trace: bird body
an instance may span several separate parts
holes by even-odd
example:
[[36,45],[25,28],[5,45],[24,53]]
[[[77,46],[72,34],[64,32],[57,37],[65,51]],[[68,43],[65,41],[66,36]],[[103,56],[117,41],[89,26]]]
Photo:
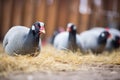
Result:
[[[41,43],[40,36],[38,32],[33,32],[35,31],[39,31],[36,29],[32,30],[32,28],[28,28],[24,26],[15,26],[11,28],[6,34],[3,41],[3,48],[6,50],[4,51],[10,55],[20,54],[24,55],[22,54],[33,54],[37,51],[40,51]],[[31,27],[35,28],[34,26]],[[36,25],[38,23],[37,21]]]
[[77,34],[76,33],[76,26],[74,24],[70,23],[67,25],[67,31],[63,32],[62,32],[57,35],[56,36],[54,40],[54,47],[60,50],[69,50],[76,51],[77,49],[77,40],[79,35]]
[[[54,45],[57,49],[61,50],[62,49],[69,49],[70,45],[69,44],[68,38],[69,40],[69,32],[62,32],[56,36],[54,41]],[[76,35],[77,40],[79,37],[79,35]]]
[[[105,50],[110,51],[111,51],[120,47],[120,31],[114,28],[107,28],[107,30],[111,35],[111,38],[108,38]],[[106,30],[106,28],[99,27],[99,29],[97,26],[96,28],[92,28],[91,31],[100,33],[101,32],[105,30]]]
[[67,43],[68,45],[68,37],[69,33],[67,32],[63,32],[59,34],[55,37],[54,44],[54,46],[58,49],[64,49],[68,47]]
[[105,31],[104,33],[104,31],[100,33],[100,32],[88,30],[89,31],[85,31],[81,33],[79,39],[81,51],[86,52],[88,52],[90,50],[93,52],[99,53],[103,52],[104,49],[107,41],[107,36],[108,38],[109,33]]

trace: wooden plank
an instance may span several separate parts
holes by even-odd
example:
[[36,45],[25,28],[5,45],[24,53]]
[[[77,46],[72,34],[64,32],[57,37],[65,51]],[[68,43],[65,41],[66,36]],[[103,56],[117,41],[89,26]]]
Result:
[[58,21],[56,29],[58,27],[64,27],[66,30],[66,25],[68,21],[69,9],[68,11],[69,7],[68,4],[69,6],[69,0],[60,0],[58,10],[59,8],[58,17],[57,16],[58,20],[57,18]]
[[108,4],[107,10],[112,10],[114,1],[117,1],[115,0],[107,0],[107,6]]
[[[105,11],[103,6],[105,5],[103,4],[104,0],[101,0],[101,6],[99,7],[98,13],[101,13],[98,15],[99,16],[97,21],[97,26],[100,26],[100,27],[106,27],[107,25],[106,13],[104,13]],[[100,15],[100,16],[99,15]]]
[[118,28],[120,31],[120,5],[119,7],[120,0],[118,0],[118,6],[117,4],[118,8],[119,17],[118,22]]
[[[120,4],[118,4],[118,0],[113,0],[110,2],[109,3],[109,11],[113,12],[112,13],[112,15],[108,16],[109,27],[112,27],[117,28],[119,24],[119,21],[118,21],[120,17],[120,16],[118,12],[118,6],[116,6]],[[111,3],[113,5],[110,6]],[[116,13],[116,14],[115,15],[115,13]]]
[[117,10],[116,8],[117,14],[118,12],[116,19],[117,17],[116,22],[117,20],[117,24],[116,28],[119,29],[120,29],[120,5],[119,7],[120,0],[116,0],[116,6]]
[[89,22],[91,22],[91,26],[93,27],[96,26],[96,10],[95,5],[92,11],[91,17],[93,17],[90,19],[93,19]]
[[[116,0],[102,0],[103,1],[104,11],[105,12],[103,16],[104,16],[102,21],[104,22],[104,26],[106,27],[106,26],[109,26],[110,27],[109,22],[111,24],[111,22],[113,22],[113,21],[111,21],[112,19],[110,19],[110,17],[113,17],[108,15],[108,11],[112,11],[113,5],[114,4],[114,1],[116,1]],[[104,21],[103,20],[104,20]]]
[[116,0],[118,1],[117,7],[118,5],[118,11],[120,15],[120,5],[119,7],[120,0]]
[[[88,4],[86,5],[88,5],[87,12],[78,14],[80,15],[79,19],[80,17],[80,23],[79,21],[80,24],[79,25],[78,32],[82,32],[88,29],[89,25],[90,11],[89,13],[88,8],[90,8],[90,1],[88,0]],[[81,5],[81,4],[80,3],[80,5]]]
[[2,24],[1,23],[2,30],[1,37],[3,38],[6,33],[11,25],[10,24],[11,20],[12,6],[13,0],[3,0],[3,8],[1,14],[2,12],[2,20],[1,18],[2,22],[1,20]]
[[41,21],[44,22],[45,21],[46,11],[46,0],[36,0],[35,3],[35,9],[34,7],[35,11],[34,17],[35,19],[33,20],[37,21]]
[[54,2],[49,2],[49,0],[48,0],[47,5],[48,10],[46,20],[46,33],[47,31],[46,37],[50,37],[52,34],[54,30],[54,29],[56,26],[57,17],[58,7],[59,0],[51,0]]
[[82,32],[86,30],[87,30],[89,25],[88,26],[89,20],[89,16],[91,15],[87,14],[81,14],[81,18],[79,27],[80,27],[79,31],[77,32]]
[[105,20],[106,22],[105,17],[105,16],[103,8],[103,0],[100,1],[102,1],[101,6],[97,6],[94,4],[92,15],[92,19],[91,24],[92,27],[96,27],[94,26],[100,27],[105,25]]
[[33,17],[34,13],[34,1],[36,0],[25,0],[24,6],[23,9],[24,9],[23,13],[23,17],[22,24],[25,26],[31,27],[31,26],[33,23],[33,19],[34,15]]
[[89,5],[89,7],[90,7],[92,12],[91,13],[89,16],[88,26],[88,30],[89,29],[93,27],[92,22],[94,14],[93,15],[94,11],[94,7],[95,7],[93,0],[92,0]]
[[92,12],[90,15],[89,27],[90,26],[89,28],[96,26],[96,7],[94,1],[95,0],[92,0],[92,2],[90,4],[92,11]]
[[[0,32],[2,32],[2,21],[1,23],[2,19],[1,21],[2,17],[2,13],[1,15],[2,9],[2,0],[0,0],[0,24],[1,28],[0,26]],[[2,37],[1,38],[1,33],[0,36],[0,41]]]
[[[1,18],[2,18],[2,15],[1,12],[2,12],[2,0],[0,0],[0,26],[1,26]],[[0,28],[1,28],[1,27]],[[0,29],[1,30],[1,29]]]
[[68,22],[72,22],[73,23],[77,26],[79,27],[79,2],[80,4],[79,0],[69,0],[70,2],[69,7],[69,11]]
[[12,18],[12,25],[21,25],[22,18],[22,14],[23,8],[24,0],[14,0],[13,4],[14,2],[13,6],[13,10],[12,14],[13,12],[12,16],[13,20]]

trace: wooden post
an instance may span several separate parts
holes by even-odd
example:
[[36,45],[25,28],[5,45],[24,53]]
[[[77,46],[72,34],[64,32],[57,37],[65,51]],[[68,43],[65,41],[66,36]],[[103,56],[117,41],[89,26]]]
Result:
[[[47,31],[46,37],[50,37],[51,36],[53,32],[55,27],[56,27],[56,24],[58,19],[57,18],[58,6],[59,0],[48,0],[47,5],[48,10],[46,20],[46,33]],[[49,1],[53,1],[54,2],[49,2]]]
[[12,23],[13,27],[15,25],[21,25],[22,18],[22,14],[23,10],[24,0],[14,0],[13,4],[14,2],[13,6],[13,10],[12,14],[13,12],[12,16],[13,20],[12,18]]
[[92,17],[91,26],[93,27],[97,27],[95,26],[99,27],[103,27],[105,24],[105,14],[103,8],[103,1],[105,0],[101,0],[101,5],[97,6],[98,5],[95,5],[94,1],[93,3],[94,5],[92,13]]
[[[80,11],[82,12],[78,15],[80,15],[80,21],[79,24],[80,22],[79,27],[79,31],[77,32],[82,32],[86,30],[87,28],[88,30],[89,24],[88,26],[89,22],[90,13],[89,8],[92,9],[89,7],[90,5],[90,1],[88,0],[88,4],[86,6],[88,5],[88,8],[87,6],[86,9],[88,11],[85,12]],[[80,5],[81,5],[81,4],[80,3]]]
[[46,11],[46,0],[35,0],[35,6],[34,10],[35,8],[34,20],[36,21],[40,21],[44,22],[45,21]]
[[[120,0],[118,0],[118,6],[117,4],[118,8],[118,12],[120,15],[120,5],[119,7]],[[118,23],[118,28],[120,31],[120,16],[119,14]]]
[[35,0],[25,0],[24,6],[23,9],[24,9],[23,13],[23,17],[22,24],[25,26],[31,27],[31,26],[33,23],[33,19],[34,15],[33,17],[34,13],[34,4]]
[[[109,27],[117,28],[120,23],[120,22],[118,21],[120,17],[120,15],[117,9],[118,9],[119,4],[118,4],[118,0],[113,0],[111,2],[109,2],[109,7],[108,7],[110,12],[111,11],[111,15],[108,16],[107,18],[109,18],[107,19],[108,20]],[[112,4],[112,5],[111,4]],[[111,5],[111,6],[110,6]]]
[[89,24],[88,26],[89,18],[89,14],[81,14],[81,18],[79,28],[80,26],[79,32],[85,31],[87,29],[88,29]]
[[11,18],[12,10],[12,6],[13,0],[3,0],[3,5],[2,9],[3,7],[1,14],[2,14],[1,25],[2,29],[1,34],[2,39],[10,27],[11,25],[10,26]]
[[68,22],[70,22],[74,23],[78,28],[79,26],[79,0],[68,0],[70,1],[69,8],[69,12],[68,16],[69,14],[68,18]]
[[94,3],[94,0],[92,5],[93,9],[92,7],[92,13],[90,17],[91,17],[90,20],[91,18],[90,25],[92,27],[96,26],[96,7]]
[[58,27],[64,27],[66,30],[66,25],[68,21],[69,11],[69,5],[68,7],[69,3],[70,0],[60,0],[59,5],[59,6],[58,10],[59,8],[58,12],[59,10],[57,19],[58,21],[56,29]]
[[1,25],[0,30],[0,41],[2,37],[1,38],[2,34],[1,36],[2,28],[2,21],[1,23],[2,19],[1,21],[2,17],[2,13],[1,15],[2,9],[2,0],[0,0],[0,27]]

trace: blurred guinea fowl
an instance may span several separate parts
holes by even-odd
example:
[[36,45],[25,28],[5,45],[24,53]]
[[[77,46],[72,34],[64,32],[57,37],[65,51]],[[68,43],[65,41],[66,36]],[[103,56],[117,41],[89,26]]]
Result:
[[54,43],[54,39],[56,36],[58,34],[62,32],[64,32],[64,28],[62,27],[58,27],[54,32],[52,36],[50,37],[49,42],[49,43],[53,45]]
[[111,35],[111,38],[108,39],[107,42],[105,50],[110,51],[111,51],[120,47],[120,31],[114,28],[102,28],[98,27],[100,28],[97,27],[92,29],[91,30],[95,32],[95,31],[100,32],[101,32],[107,29],[107,32],[108,30]]
[[76,26],[72,23],[68,23],[67,26],[67,31],[63,32],[62,32],[57,35],[56,36],[54,40],[54,47],[60,50],[68,50],[66,49],[70,50],[75,51],[77,50],[77,40],[79,35],[77,34],[76,33]]
[[81,51],[86,52],[88,52],[90,49],[92,52],[99,53],[100,53],[104,51],[105,46],[107,42],[108,37],[109,39],[110,33],[109,32],[105,30],[101,32],[89,30],[87,31],[85,31],[81,33],[79,39],[79,45],[80,43],[79,47],[81,48]]
[[109,31],[112,35],[112,39],[109,39],[106,46],[106,50],[112,51],[110,50],[116,49],[120,47],[120,31],[114,28],[110,28]]
[[43,33],[45,33],[44,23],[42,22],[35,22],[32,26],[31,28],[28,28],[24,26],[15,26],[10,29],[6,34],[3,41],[3,48],[4,48],[6,53],[10,55],[20,54],[22,55],[29,54],[35,56],[37,56],[40,52],[39,53],[41,46],[41,40],[40,35]]

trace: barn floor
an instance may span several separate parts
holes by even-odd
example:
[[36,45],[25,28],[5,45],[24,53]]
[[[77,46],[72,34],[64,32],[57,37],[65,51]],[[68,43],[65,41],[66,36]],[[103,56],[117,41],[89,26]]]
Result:
[[35,57],[25,56],[16,56],[14,57],[6,55],[3,50],[1,43],[0,46],[0,80],[36,80],[40,79],[41,80],[120,80],[120,49],[110,53],[108,52],[104,52],[103,54],[95,55],[90,52],[91,53],[85,54],[83,55],[79,50],[75,53],[73,53],[69,51],[59,51],[55,50],[52,46],[49,45],[45,46],[42,47],[42,50],[39,56]]

